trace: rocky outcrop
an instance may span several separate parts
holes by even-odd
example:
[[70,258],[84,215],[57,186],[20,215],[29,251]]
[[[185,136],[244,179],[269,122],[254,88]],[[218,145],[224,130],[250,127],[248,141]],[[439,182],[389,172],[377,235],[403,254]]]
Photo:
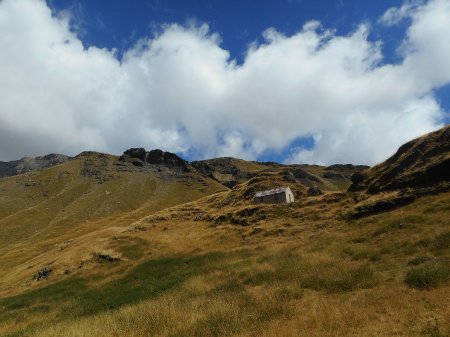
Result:
[[184,160],[175,154],[169,152],[165,152],[159,149],[152,150],[148,152],[143,148],[132,148],[125,151],[123,155],[119,159],[119,161],[126,162],[130,162],[136,166],[140,166],[153,165],[163,167],[173,171],[180,172],[188,172],[189,170],[188,163]]
[[222,157],[213,159],[198,161],[194,161],[190,163],[196,170],[205,175],[217,181],[227,187],[231,188],[235,186],[239,183],[243,182],[255,176],[257,173],[250,172],[244,169],[242,169],[237,165],[244,166],[246,162],[243,160],[230,157]]
[[12,176],[50,167],[69,161],[70,157],[64,155],[58,154],[48,154],[50,155],[40,156],[33,158],[29,157],[25,157],[19,160],[6,162],[0,162],[0,178],[5,177]]
[[361,191],[366,190],[371,194],[386,191],[408,188],[420,188],[445,183],[450,181],[450,125],[446,127],[409,142],[400,147],[394,155],[384,162],[370,169],[360,173],[355,173],[352,177],[352,184],[349,189],[351,191]]
[[323,176],[325,178],[333,180],[347,180],[351,179],[352,175],[357,174],[361,172],[370,168],[369,166],[360,165],[344,164],[335,164],[337,165],[332,165],[325,168]]

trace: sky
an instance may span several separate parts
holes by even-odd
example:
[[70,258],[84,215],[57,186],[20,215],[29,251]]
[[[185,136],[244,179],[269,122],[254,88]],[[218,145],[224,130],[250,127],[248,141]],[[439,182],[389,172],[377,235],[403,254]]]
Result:
[[402,143],[450,123],[450,0],[366,0],[260,0],[213,0],[209,1],[169,0],[0,0],[0,161],[54,153],[73,155],[88,150],[119,154],[131,147],[157,148],[176,153],[189,160],[226,156],[238,157],[250,160],[323,164],[346,163],[374,165],[392,155]]

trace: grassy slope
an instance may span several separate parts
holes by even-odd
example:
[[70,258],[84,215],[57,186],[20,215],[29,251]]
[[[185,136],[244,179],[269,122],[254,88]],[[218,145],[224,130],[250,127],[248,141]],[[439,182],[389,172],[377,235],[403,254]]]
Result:
[[[355,205],[353,194],[331,194],[319,197],[305,198],[291,205],[263,205],[255,207],[247,203],[235,205],[222,203],[230,192],[221,192],[194,202],[161,211],[136,222],[126,230],[92,237],[92,246],[103,241],[104,248],[123,257],[121,262],[96,261],[95,268],[67,276],[57,276],[53,281],[41,281],[40,287],[0,301],[0,333],[19,336],[256,336],[447,336],[450,332],[449,312],[450,294],[449,279],[450,237],[448,217],[450,210],[450,193],[424,197],[403,208],[357,220],[348,220],[345,216]],[[246,224],[239,223],[243,216]]]
[[[224,188],[212,180],[193,173],[182,179],[165,179],[152,172],[119,172],[113,168],[118,158],[111,156],[106,156],[97,163],[95,155],[88,158],[82,157],[52,168],[0,180],[0,263],[3,275],[0,283],[1,293],[18,287],[18,283],[23,282],[23,277],[29,278],[29,272],[34,272],[44,261],[40,258],[41,254],[60,250],[70,241],[85,237],[89,241],[89,234],[103,229],[120,228],[128,225],[144,216],[165,208],[197,199]],[[84,166],[87,159],[95,163],[109,178],[101,183],[95,178],[80,175],[80,171]]]

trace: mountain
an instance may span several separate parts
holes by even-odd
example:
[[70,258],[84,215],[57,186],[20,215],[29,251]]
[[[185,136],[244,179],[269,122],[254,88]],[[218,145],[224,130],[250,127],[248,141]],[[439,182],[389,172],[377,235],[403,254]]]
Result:
[[[86,151],[61,165],[0,179],[0,262],[2,274],[0,281],[0,335],[9,336],[293,336],[449,336],[448,304],[450,300],[450,197],[448,171],[446,167],[448,132],[447,127],[402,146],[392,158],[372,168],[348,165],[317,166],[250,162],[235,158],[219,158],[189,163],[176,155],[159,150],[129,149],[120,157]],[[290,185],[296,200],[290,204],[251,204],[255,191]]]
[[63,163],[71,159],[67,156],[59,154],[49,154],[49,155],[37,157],[35,158],[25,157],[19,160],[6,162],[0,162],[0,178],[11,176],[24,173],[29,172],[40,169],[47,168]]

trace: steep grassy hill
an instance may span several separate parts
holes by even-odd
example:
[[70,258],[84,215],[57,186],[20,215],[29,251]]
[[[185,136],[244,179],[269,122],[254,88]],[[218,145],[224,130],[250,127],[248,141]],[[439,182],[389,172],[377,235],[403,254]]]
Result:
[[225,188],[216,182],[199,174],[192,169],[181,174],[177,171],[165,165],[154,165],[138,166],[110,155],[91,152],[86,152],[62,164],[49,168],[7,178],[0,179],[0,264],[2,268],[2,277],[0,283],[0,292],[5,291],[5,286],[11,278],[15,279],[24,268],[33,268],[36,259],[41,253],[60,249],[73,239],[97,231],[114,227],[123,227],[144,216],[161,209],[194,200]]
[[353,177],[353,183],[350,190],[362,190],[367,189],[369,192],[374,193],[411,187],[414,188],[422,186],[428,186],[440,184],[444,186],[450,181],[450,125],[441,129],[411,141],[401,146],[395,154],[384,162],[364,172]]
[[[422,174],[413,175],[407,186],[372,189],[366,179],[377,181],[385,174],[378,167],[390,168],[389,161],[360,173],[361,168],[340,165],[328,167],[246,162],[232,158],[189,164],[161,153],[148,153],[140,149],[126,152],[120,159],[107,156],[98,163],[98,155],[85,154],[69,164],[79,162],[77,180],[82,177],[99,189],[98,198],[104,201],[117,194],[127,195],[128,184],[112,183],[126,178],[111,178],[122,174],[128,177],[155,175],[167,186],[175,182],[188,192],[204,187],[204,197],[181,204],[182,200],[156,207],[149,204],[136,210],[136,217],[126,208],[107,213],[102,203],[97,204],[99,220],[88,219],[87,229],[68,231],[69,218],[49,228],[60,241],[41,250],[28,248],[51,239],[44,235],[3,251],[10,256],[1,262],[16,261],[2,282],[2,298],[0,302],[0,335],[9,336],[427,336],[448,336],[450,332],[450,192],[445,188],[449,182],[445,171],[438,171],[432,179],[423,184]],[[254,191],[288,184],[296,194],[296,203],[281,205],[253,205],[251,199]],[[426,174],[429,161],[418,158],[412,164],[414,171]],[[440,147],[432,155],[444,159],[448,149]],[[0,182],[21,181],[24,185],[27,176],[17,176]],[[319,186],[318,180],[323,193],[308,193],[310,187]],[[47,174],[61,168],[57,166],[33,174]],[[438,144],[426,138],[436,135],[432,134],[418,141],[425,144]],[[21,260],[21,250],[33,258]],[[346,192],[351,174],[354,185]],[[81,204],[80,211],[95,202]],[[27,187],[38,192],[38,184]],[[421,151],[431,153],[426,145]]]

